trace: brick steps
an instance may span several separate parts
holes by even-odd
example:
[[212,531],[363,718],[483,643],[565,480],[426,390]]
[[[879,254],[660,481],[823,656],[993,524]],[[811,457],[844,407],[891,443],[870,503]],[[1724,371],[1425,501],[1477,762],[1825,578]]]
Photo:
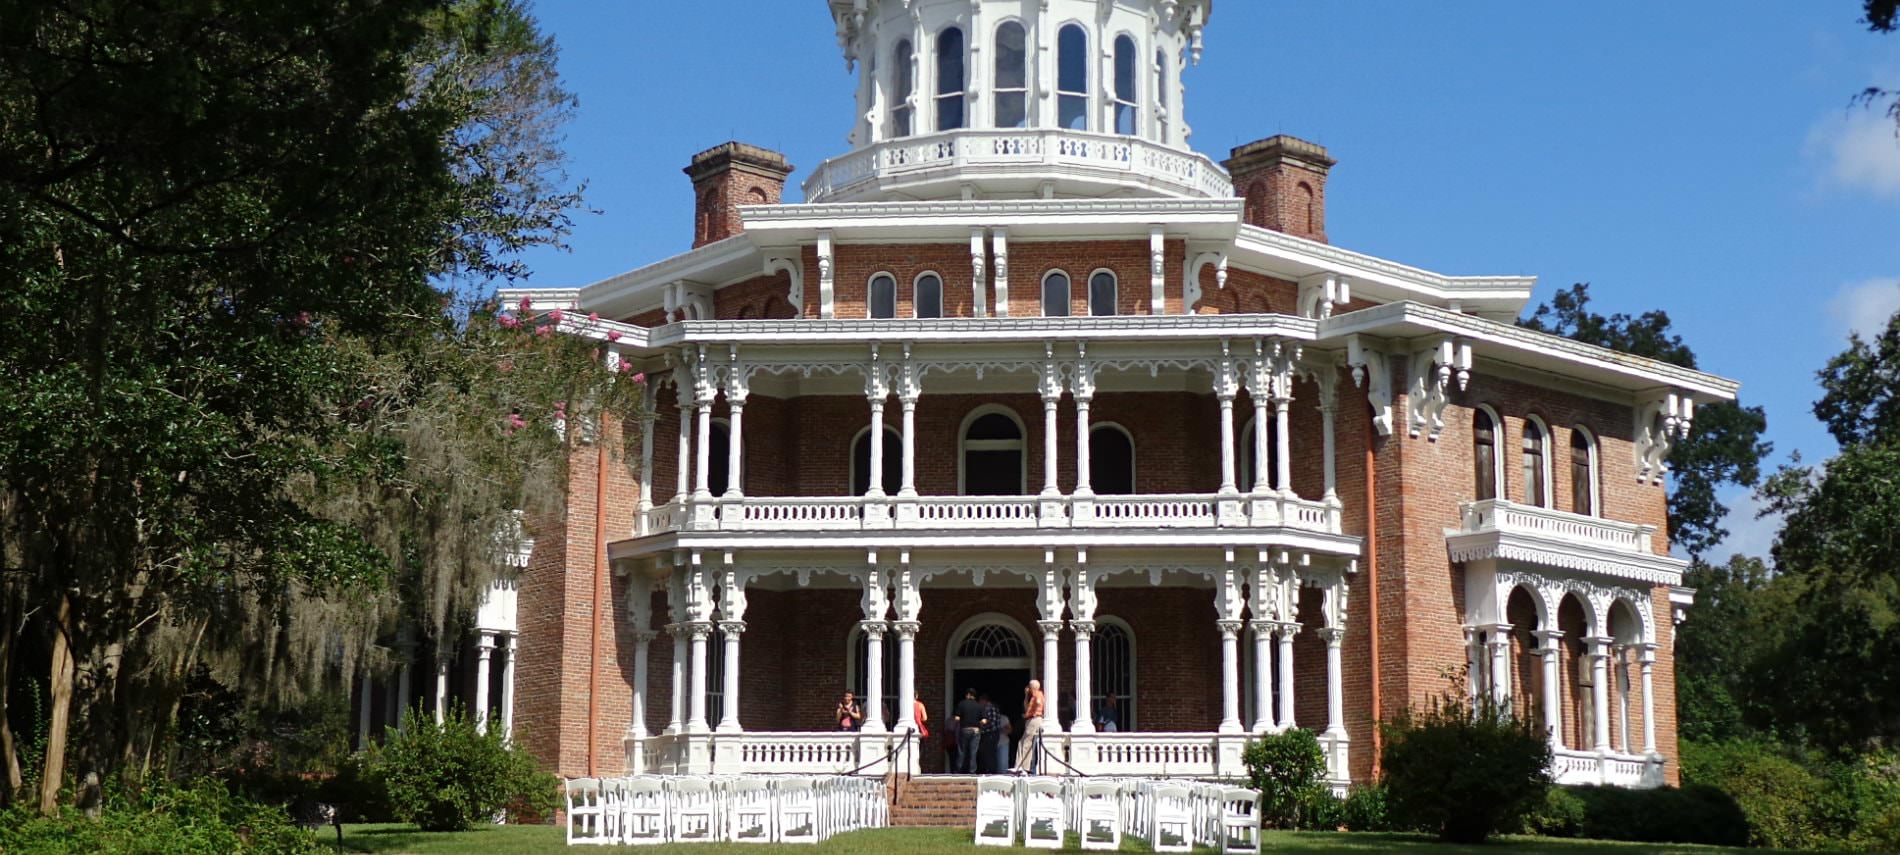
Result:
[[972,828],[975,821],[976,783],[972,778],[941,778],[920,777],[894,782],[899,793],[891,809],[890,824],[895,827],[931,827]]

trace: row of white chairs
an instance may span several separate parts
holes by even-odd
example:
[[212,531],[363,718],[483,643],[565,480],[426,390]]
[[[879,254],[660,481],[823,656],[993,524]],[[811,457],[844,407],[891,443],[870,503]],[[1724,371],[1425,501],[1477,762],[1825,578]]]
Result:
[[1029,848],[1064,848],[1068,831],[1077,832],[1082,849],[1118,850],[1125,835],[1144,840],[1157,852],[1187,852],[1197,846],[1243,855],[1254,855],[1260,848],[1258,794],[1253,790],[1216,784],[1138,779],[1056,777],[1002,778],[979,778],[975,835],[976,844],[1007,846],[1022,845]]
[[889,817],[885,786],[879,779],[838,776],[755,776],[733,777],[677,776],[638,776],[618,778],[568,778],[565,790],[567,844],[633,845],[692,842],[778,843],[816,843],[842,832],[887,826]]

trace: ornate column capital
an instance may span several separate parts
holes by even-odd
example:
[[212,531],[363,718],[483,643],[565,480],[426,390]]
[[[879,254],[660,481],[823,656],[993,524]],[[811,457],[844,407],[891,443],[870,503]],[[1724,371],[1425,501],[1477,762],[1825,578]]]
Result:
[[1258,639],[1262,638],[1271,639],[1278,631],[1279,622],[1261,619],[1256,619],[1248,622],[1253,635]]
[[1317,629],[1318,636],[1330,647],[1337,647],[1342,644],[1345,632],[1344,628],[1328,627]]
[[1040,620],[1036,623],[1045,636],[1050,636],[1059,635],[1065,625],[1065,621],[1058,619],[1051,620]]
[[1276,633],[1283,639],[1290,639],[1298,635],[1303,628],[1301,624],[1290,622],[1278,622],[1274,624]]
[[892,629],[903,639],[914,639],[915,635],[920,631],[921,625],[919,621],[911,620],[900,620],[891,622]]
[[684,625],[688,637],[693,640],[704,640],[710,637],[713,631],[714,625],[712,621],[692,621]]
[[861,620],[858,625],[861,631],[869,641],[874,642],[880,641],[889,627],[888,622],[877,620]]
[[725,636],[736,636],[741,634],[745,631],[746,625],[743,620],[727,620],[718,622],[718,628]]
[[659,634],[656,630],[637,630],[632,633],[632,637],[635,642],[639,644],[648,644],[655,640]]
[[477,643],[478,656],[483,659],[489,659],[497,647],[495,632],[485,630],[480,632]]
[[1221,633],[1224,639],[1236,638],[1243,627],[1243,621],[1237,620],[1222,619],[1216,621],[1217,628]]
[[1086,641],[1090,638],[1098,626],[1094,620],[1071,620],[1068,625],[1078,641]]

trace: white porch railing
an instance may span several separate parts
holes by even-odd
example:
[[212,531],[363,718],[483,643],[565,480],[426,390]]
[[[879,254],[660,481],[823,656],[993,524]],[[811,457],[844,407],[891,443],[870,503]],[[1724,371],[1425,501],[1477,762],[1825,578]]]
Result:
[[734,733],[666,734],[643,738],[627,737],[624,742],[629,768],[635,774],[851,774],[880,776],[891,771],[892,763],[914,775],[919,741],[913,736],[906,742],[905,733],[873,734],[849,732],[748,732]]
[[1651,553],[1655,526],[1617,521],[1495,499],[1462,504],[1462,532],[1468,534],[1495,532],[1529,535],[1612,551],[1635,553]]
[[888,183],[907,185],[954,179],[962,170],[975,168],[987,175],[1048,175],[1062,179],[1151,187],[1184,196],[1221,199],[1236,195],[1229,175],[1206,156],[1137,138],[1060,129],[965,129],[880,142],[821,163],[803,185],[806,200],[812,203],[851,201]]
[[895,530],[1016,530],[1098,528],[1189,528],[1282,527],[1327,534],[1342,534],[1342,508],[1337,504],[1280,496],[1195,494],[1191,495],[1133,495],[1045,498],[1036,496],[808,497],[746,497],[738,499],[713,499],[700,506],[673,501],[640,514],[637,536],[702,530],[768,532]]
[[1653,788],[1665,784],[1663,758],[1579,750],[1559,747],[1553,750],[1552,775],[1556,783],[1562,785],[1602,785],[1632,788]]

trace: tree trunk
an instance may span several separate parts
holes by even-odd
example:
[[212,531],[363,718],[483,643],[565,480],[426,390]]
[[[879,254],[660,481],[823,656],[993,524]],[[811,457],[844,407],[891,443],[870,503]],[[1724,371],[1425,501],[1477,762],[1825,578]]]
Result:
[[9,702],[9,690],[18,629],[16,615],[18,599],[9,587],[0,586],[0,753],[4,758],[6,776],[4,790],[0,790],[0,807],[10,806],[19,795],[23,785],[23,774],[10,723]]
[[68,730],[74,685],[75,665],[70,643],[71,619],[71,595],[62,593],[56,616],[56,628],[50,666],[50,683],[51,705],[40,791],[39,810],[49,816],[57,812],[59,794],[64,777]]

